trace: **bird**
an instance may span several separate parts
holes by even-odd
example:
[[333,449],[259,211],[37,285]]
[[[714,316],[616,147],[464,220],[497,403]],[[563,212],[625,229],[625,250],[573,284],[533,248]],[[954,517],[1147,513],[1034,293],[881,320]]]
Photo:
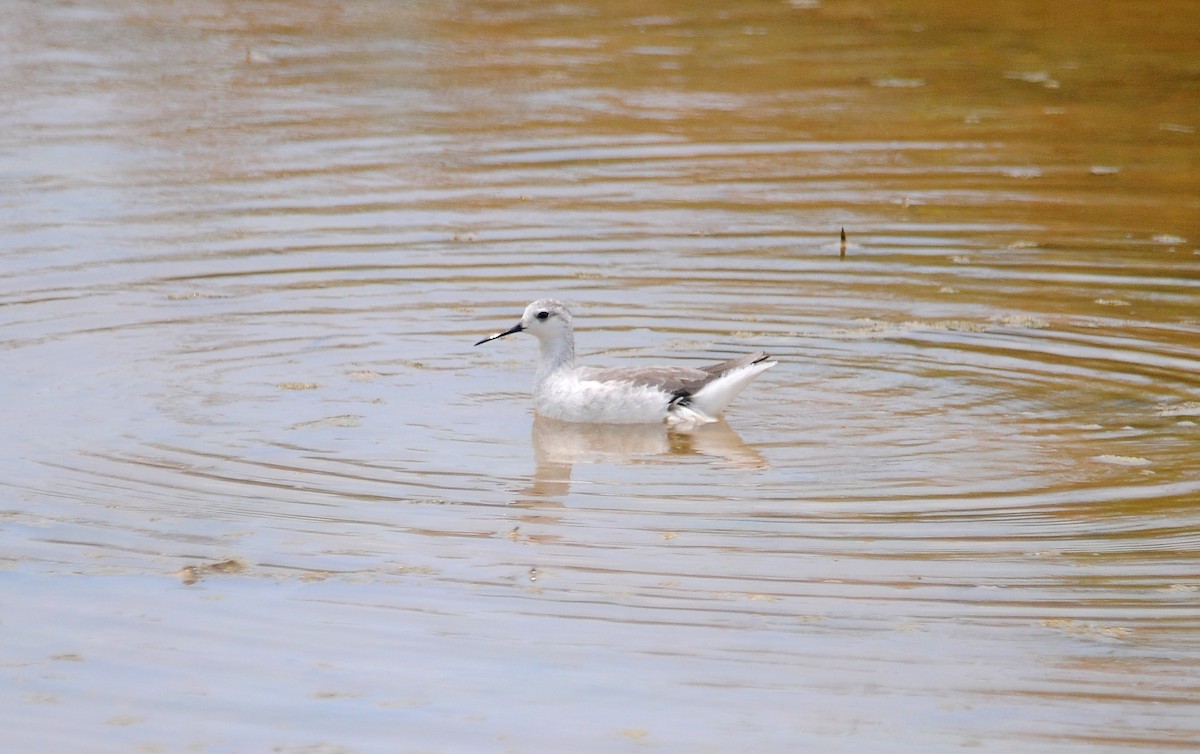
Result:
[[540,357],[534,380],[533,397],[536,413],[558,421],[607,424],[639,424],[662,423],[672,427],[685,427],[717,421],[723,411],[755,377],[777,364],[766,352],[756,352],[704,367],[662,366],[601,368],[576,365],[574,332],[571,313],[565,304],[555,299],[541,299],[529,303],[518,323],[512,327],[479,340],[476,346],[516,333],[527,333],[537,338],[540,346]]

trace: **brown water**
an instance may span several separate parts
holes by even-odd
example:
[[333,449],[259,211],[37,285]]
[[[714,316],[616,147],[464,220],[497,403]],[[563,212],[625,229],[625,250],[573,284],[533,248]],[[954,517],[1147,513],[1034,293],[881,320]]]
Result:
[[[0,565],[0,750],[69,752],[706,752],[1155,751],[1200,748],[1200,5],[1179,2],[744,2],[717,8],[691,3],[182,3],[7,3],[0,59]],[[518,337],[473,350],[476,338],[512,324],[527,300],[552,294],[575,304],[581,352],[597,364],[698,363],[763,348],[781,361],[738,400],[725,423],[682,436],[651,429],[581,428],[533,420],[528,393],[536,345]]]

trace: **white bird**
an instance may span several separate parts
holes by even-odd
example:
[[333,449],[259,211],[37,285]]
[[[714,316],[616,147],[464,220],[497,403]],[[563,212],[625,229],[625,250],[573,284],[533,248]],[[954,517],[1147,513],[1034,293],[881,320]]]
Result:
[[533,396],[537,413],[548,418],[571,422],[629,424],[665,422],[670,425],[692,425],[716,421],[720,414],[755,377],[776,364],[766,353],[759,352],[701,368],[676,366],[612,368],[576,366],[574,336],[570,312],[563,303],[552,299],[542,299],[529,304],[519,322],[511,328],[477,341],[476,346],[515,333],[526,332],[536,337],[540,345],[540,359],[535,378]]

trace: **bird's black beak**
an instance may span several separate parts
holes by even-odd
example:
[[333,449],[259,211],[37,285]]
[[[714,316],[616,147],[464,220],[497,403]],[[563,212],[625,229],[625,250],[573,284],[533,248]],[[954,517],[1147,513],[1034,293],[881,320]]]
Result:
[[511,334],[520,332],[525,329],[519,322],[518,324],[505,331],[494,334],[479,341],[474,344],[476,346]]

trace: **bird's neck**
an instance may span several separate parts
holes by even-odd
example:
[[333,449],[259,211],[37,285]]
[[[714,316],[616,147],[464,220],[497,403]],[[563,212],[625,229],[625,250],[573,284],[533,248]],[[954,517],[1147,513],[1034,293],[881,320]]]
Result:
[[575,347],[572,333],[566,333],[563,337],[546,339],[540,342],[540,356],[536,379],[537,383],[541,383],[551,374],[561,369],[574,367],[575,358]]

